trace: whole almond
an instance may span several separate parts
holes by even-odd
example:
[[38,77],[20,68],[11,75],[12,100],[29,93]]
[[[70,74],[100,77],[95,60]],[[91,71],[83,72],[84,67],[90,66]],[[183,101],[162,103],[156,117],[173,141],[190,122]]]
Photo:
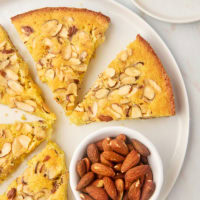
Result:
[[87,158],[82,159],[84,160],[86,167],[86,171],[89,172],[90,170],[91,164],[89,159]]
[[117,200],[122,200],[124,192],[124,181],[121,179],[116,179],[115,181],[115,185],[118,193]]
[[109,195],[111,199],[116,200],[117,196],[117,190],[115,185],[111,178],[107,177],[104,177],[103,179],[104,183],[104,187],[108,195]]
[[126,135],[122,134],[119,135],[115,138],[121,140],[126,141]]
[[83,176],[80,180],[76,188],[76,190],[80,190],[87,186],[88,185],[94,180],[95,176],[93,172],[89,172]]
[[84,160],[80,160],[80,162],[79,160],[76,166],[76,170],[79,176],[82,177],[87,171],[86,167],[85,162]]
[[116,163],[121,162],[124,160],[124,157],[112,151],[104,151],[102,154],[106,160],[107,160],[114,162],[118,162]]
[[140,200],[141,192],[140,186],[141,188],[140,183],[140,181],[139,180],[135,182],[131,185],[131,186],[128,193],[128,199],[131,200]]
[[108,137],[104,139],[102,143],[103,152],[104,151],[111,151],[112,150],[110,144],[111,140],[112,139]]
[[103,153],[102,155],[101,153],[100,158],[101,163],[102,163],[110,167],[114,167],[113,166],[112,162],[109,161],[104,158]]
[[126,180],[125,181],[125,190],[129,190],[129,189],[132,184],[133,183]]
[[83,200],[92,200],[94,199],[89,196],[89,195],[82,193],[80,194],[80,198]]
[[112,141],[111,139],[110,145],[112,150],[120,154],[125,156],[126,155],[127,155],[129,151],[127,146],[125,142],[122,140],[117,139],[113,139]]
[[116,173],[116,174],[113,178],[114,180],[119,179],[124,179],[124,174],[120,173]]
[[114,168],[116,171],[120,171],[121,173],[121,169],[122,163],[119,163],[115,165]]
[[100,158],[99,152],[97,146],[94,144],[89,144],[87,148],[87,153],[88,157],[92,163],[96,163],[99,162]]
[[146,174],[146,178],[144,179],[149,180],[153,180],[153,174],[151,168]]
[[95,143],[95,144],[100,152],[104,151],[103,150],[103,145],[102,147],[103,140],[100,140]]
[[148,159],[147,157],[143,156],[141,156],[141,162],[144,164],[149,164]]
[[99,188],[91,185],[91,186],[86,187],[86,190],[89,195],[95,200],[108,200],[109,198],[107,194],[103,188]]
[[135,148],[134,147],[132,143],[128,143],[127,145],[130,152],[131,151]]
[[92,185],[98,187],[103,187],[104,186],[104,182],[103,179],[96,179],[93,183],[92,181]]
[[137,166],[128,170],[125,175],[125,181],[132,182],[136,180],[142,176],[143,176],[148,172],[150,168],[149,165],[139,165],[141,166]]
[[115,174],[114,170],[112,168],[100,163],[94,163],[93,165],[92,163],[91,169],[94,173],[104,176],[108,176],[113,177]]
[[150,198],[153,194],[155,190],[156,185],[155,184],[152,180],[149,180],[145,181],[142,192],[141,196],[141,200],[149,200]]
[[131,168],[135,166],[139,163],[140,159],[140,154],[139,154],[134,150],[132,150],[126,157],[122,164],[121,168],[121,172],[123,173],[127,171]]
[[148,157],[150,154],[150,152],[148,148],[143,144],[139,141],[135,139],[130,140],[132,141],[133,145],[136,150],[137,151],[142,155],[146,157]]

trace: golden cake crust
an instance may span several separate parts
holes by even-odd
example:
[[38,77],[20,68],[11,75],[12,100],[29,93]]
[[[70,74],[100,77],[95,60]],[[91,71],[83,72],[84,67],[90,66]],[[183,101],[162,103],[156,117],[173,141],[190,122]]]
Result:
[[38,11],[46,13],[46,12],[48,13],[54,11],[62,11],[60,12],[65,11],[63,12],[67,11],[81,13],[87,13],[91,15],[100,17],[102,20],[108,23],[110,23],[110,19],[109,17],[104,15],[100,12],[97,12],[89,10],[85,8],[78,8],[62,7],[46,7],[44,8],[38,9],[30,11],[29,11],[25,13],[20,14],[13,17],[11,19],[14,21],[18,19],[25,17],[23,16],[31,15],[35,13],[38,13]]
[[139,35],[137,35],[137,40],[139,40],[148,50],[157,61],[158,62],[157,66],[161,72],[166,84],[167,91],[170,101],[171,115],[175,115],[175,104],[173,92],[171,83],[169,77],[166,72],[159,58],[155,52],[152,48],[150,44],[142,37]]

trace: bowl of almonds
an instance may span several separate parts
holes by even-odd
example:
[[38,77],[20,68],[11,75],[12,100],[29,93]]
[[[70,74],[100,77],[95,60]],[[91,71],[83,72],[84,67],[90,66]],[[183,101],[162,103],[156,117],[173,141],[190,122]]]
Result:
[[96,131],[92,133],[81,142],[75,151],[70,164],[70,184],[75,197],[78,200],[153,200],[157,200],[163,183],[163,167],[161,159],[158,152],[153,144],[145,137],[140,133],[134,130],[128,128],[117,126],[107,127]]

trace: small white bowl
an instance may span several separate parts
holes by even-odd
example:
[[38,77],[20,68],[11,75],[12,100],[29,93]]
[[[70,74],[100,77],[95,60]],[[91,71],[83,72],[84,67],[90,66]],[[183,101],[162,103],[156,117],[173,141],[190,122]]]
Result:
[[161,159],[158,152],[153,144],[145,137],[140,133],[134,130],[125,127],[117,126],[111,126],[113,127],[109,127],[103,128],[92,133],[83,140],[79,145],[75,151],[72,157],[69,170],[70,176],[70,185],[76,200],[81,200],[80,196],[80,192],[76,191],[76,187],[79,179],[78,175],[76,171],[76,165],[79,160],[83,158],[83,157],[86,153],[86,149],[88,144],[93,143],[106,137],[115,137],[120,134],[122,133],[126,135],[130,138],[134,138],[138,140],[148,147],[151,153],[152,154],[148,157],[151,168],[153,172],[154,181],[156,185],[156,188],[154,193],[150,199],[151,200],[156,200],[158,197],[162,187],[163,181],[163,167]]

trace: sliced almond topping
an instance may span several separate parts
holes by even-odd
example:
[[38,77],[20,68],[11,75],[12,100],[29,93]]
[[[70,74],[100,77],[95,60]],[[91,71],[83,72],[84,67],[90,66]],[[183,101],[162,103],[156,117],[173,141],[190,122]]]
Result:
[[121,80],[122,85],[123,84],[127,84],[125,85],[130,84],[134,84],[136,81],[135,77],[134,77],[128,76],[130,77],[126,77]]
[[43,28],[43,32],[51,36],[56,36],[60,31],[62,27],[62,24],[58,24],[60,23],[58,21],[54,19],[55,20],[50,20],[45,23],[42,28]]
[[19,141],[23,147],[23,148],[27,149],[29,144],[31,140],[28,136],[22,135],[21,135],[17,137]]
[[24,124],[23,127],[24,128],[26,132],[32,132],[32,126],[29,124]]
[[75,111],[82,112],[84,112],[84,108],[79,106],[78,105],[75,109]]
[[108,86],[112,88],[113,87],[116,85],[117,81],[112,79],[108,79]]
[[74,65],[80,65],[81,63],[81,61],[79,59],[75,58],[71,58],[69,61]]
[[63,26],[59,34],[60,37],[67,39],[68,37],[68,32],[67,28]]
[[136,105],[134,105],[131,110],[131,112],[130,117],[133,118],[138,118],[142,117],[142,113],[140,108]]
[[67,94],[75,94],[73,95],[77,96],[77,92],[78,88],[76,83],[71,83],[70,85],[69,83],[67,90]]
[[139,70],[134,67],[130,67],[126,69],[125,72],[128,76],[132,76],[136,77],[140,75],[141,73]]
[[6,78],[9,79],[16,81],[20,78],[19,77],[16,73],[9,69],[7,69],[5,70],[6,74]]
[[127,51],[125,51],[121,53],[120,57],[121,61],[125,62],[127,60],[128,56],[128,55]]
[[18,58],[16,54],[12,55],[9,59],[11,62],[11,64],[15,64]]
[[18,108],[25,111],[30,112],[34,112],[35,108],[32,106],[28,104],[22,102],[16,101],[15,100],[15,104],[17,107]]
[[4,41],[0,43],[0,50],[1,50],[5,47],[6,43],[6,41]]
[[12,96],[16,95],[16,92],[9,88],[6,88],[6,92],[7,94]]
[[28,104],[34,107],[37,107],[37,103],[35,101],[28,99],[29,100],[25,100],[24,103]]
[[87,69],[87,65],[86,64],[82,64],[80,65],[72,65],[71,67],[72,69],[81,73],[85,72]]
[[118,94],[121,95],[126,95],[130,92],[131,88],[131,86],[130,85],[126,85],[121,87],[118,89]]
[[8,85],[10,88],[18,93],[22,93],[24,90],[23,86],[17,81],[12,80],[8,80]]
[[55,75],[55,73],[53,69],[49,69],[45,72],[47,73],[45,74],[47,78],[51,79],[52,81],[54,79]]
[[9,143],[5,143],[2,148],[0,152],[0,158],[1,158],[9,154],[11,150],[11,144]]
[[89,54],[85,51],[83,51],[80,55],[80,60],[84,61],[85,59],[88,55]]
[[115,75],[115,69],[113,68],[107,68],[105,71],[106,75],[110,77],[116,76]]
[[10,61],[8,60],[6,60],[0,63],[0,69],[4,69],[5,68],[9,65]]
[[92,107],[92,114],[93,112],[92,117],[95,117],[97,113],[98,109],[98,105],[95,101]]
[[131,48],[128,48],[127,50],[128,56],[132,56],[133,52]]
[[130,97],[134,95],[138,90],[138,88],[136,87],[132,87],[132,88],[131,92],[126,96],[129,97]]
[[120,114],[123,114],[123,111],[121,107],[117,104],[112,104],[111,106],[114,111]]
[[44,38],[43,43],[44,41],[45,46],[50,47],[52,46],[52,41],[48,38]]
[[130,102],[130,100],[128,99],[121,99],[120,102],[120,104],[126,104]]
[[64,53],[64,55],[63,56],[65,60],[69,60],[71,58],[72,54],[72,50],[70,45],[69,45],[65,48]]
[[154,98],[155,94],[155,93],[152,87],[148,86],[147,85],[144,89],[144,97],[145,97],[150,100],[152,100]]
[[7,81],[0,73],[0,85],[6,87],[4,88],[8,89],[10,88],[6,88],[7,86]]
[[79,55],[75,52],[72,52],[72,56],[73,58],[77,58],[78,56]]
[[118,119],[121,118],[121,114],[117,112],[116,112],[112,109],[111,108],[107,108],[108,111]]
[[[51,59],[56,57],[56,55],[52,53],[48,53],[45,58],[47,60],[51,60]],[[45,62],[44,64],[46,64]]]
[[51,168],[49,168],[48,171],[48,177],[49,179],[53,179],[57,177],[57,175],[58,177],[61,172],[61,168],[56,167],[58,168],[53,167]]
[[44,139],[46,137],[46,133],[44,129],[40,127],[35,127],[34,130],[34,135],[39,139]]
[[149,79],[148,82],[151,86],[152,87],[159,92],[161,92],[161,87],[153,80]]
[[19,122],[16,126],[16,130],[19,131],[21,130],[22,126],[21,122],[20,124]]
[[107,89],[99,89],[97,92],[96,90],[95,97],[99,99],[107,97],[107,96],[109,92],[109,90]]

